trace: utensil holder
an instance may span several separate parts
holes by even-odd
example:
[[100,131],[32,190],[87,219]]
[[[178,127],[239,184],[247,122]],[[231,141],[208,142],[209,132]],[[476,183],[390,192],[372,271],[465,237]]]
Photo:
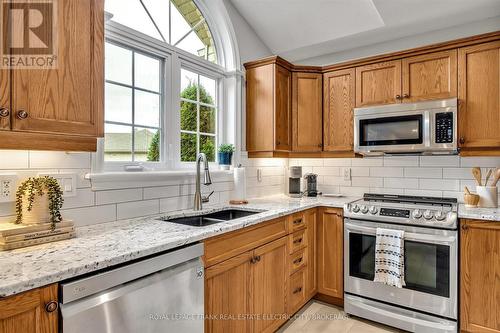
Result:
[[476,186],[476,191],[477,193],[480,197],[479,201],[478,206],[484,208],[497,208],[498,206],[498,196],[497,187],[495,186]]

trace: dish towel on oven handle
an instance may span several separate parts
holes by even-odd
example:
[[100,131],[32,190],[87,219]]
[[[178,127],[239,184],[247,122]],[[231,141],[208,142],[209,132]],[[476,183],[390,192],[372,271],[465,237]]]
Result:
[[375,267],[375,275],[374,282],[378,282],[399,288],[405,287],[404,274],[404,231],[400,230],[396,230],[377,228],[376,231]]

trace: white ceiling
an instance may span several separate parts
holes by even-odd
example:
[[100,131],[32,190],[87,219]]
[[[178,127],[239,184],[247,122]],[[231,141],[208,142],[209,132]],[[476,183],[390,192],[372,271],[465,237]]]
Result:
[[498,16],[500,15],[500,0],[231,0],[233,4],[273,53],[283,56],[292,61],[350,49],[459,25]]

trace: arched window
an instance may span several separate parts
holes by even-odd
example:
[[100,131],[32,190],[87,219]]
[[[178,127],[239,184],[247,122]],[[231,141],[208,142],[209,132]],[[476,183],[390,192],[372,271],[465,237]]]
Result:
[[106,22],[105,75],[105,137],[99,148],[104,162],[101,170],[122,170],[126,165],[141,164],[148,169],[176,169],[194,161],[198,152],[206,153],[210,161],[215,162],[217,158],[216,147],[226,139],[223,126],[225,109],[222,97],[227,70],[224,61],[227,51],[219,52],[217,46],[222,44],[211,31],[209,22],[195,2],[190,0],[105,0]]

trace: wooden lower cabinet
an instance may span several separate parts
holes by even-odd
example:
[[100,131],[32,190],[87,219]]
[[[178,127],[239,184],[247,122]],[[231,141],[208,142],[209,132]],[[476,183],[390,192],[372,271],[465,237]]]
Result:
[[311,298],[316,294],[317,290],[317,248],[316,244],[317,224],[317,209],[312,209],[304,212],[304,218],[306,222],[307,230],[307,235],[308,245],[306,249],[307,259],[306,274],[307,274],[305,295],[307,299]]
[[473,220],[461,220],[461,243],[460,305],[461,320],[460,327],[463,332],[486,332],[491,333],[500,332],[500,221],[492,222]]
[[318,293],[334,298],[338,301],[343,300],[343,220],[342,209],[338,208],[320,208],[319,215],[317,236],[318,266]]
[[0,333],[58,333],[58,307],[57,284],[47,286],[35,289],[2,299],[0,299]]

